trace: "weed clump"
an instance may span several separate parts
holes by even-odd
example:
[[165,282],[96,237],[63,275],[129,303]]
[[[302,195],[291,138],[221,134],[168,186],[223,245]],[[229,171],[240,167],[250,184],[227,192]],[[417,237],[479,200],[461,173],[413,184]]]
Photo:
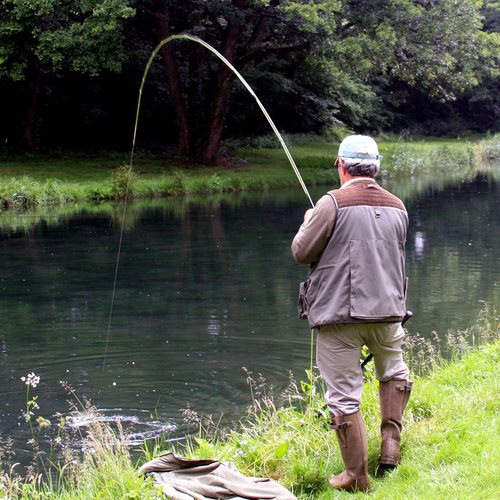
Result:
[[13,178],[1,185],[0,190],[0,207],[5,210],[11,210],[22,211],[32,209],[41,206],[51,206],[74,202],[74,197],[63,189],[60,182],[56,179],[52,179],[43,181],[37,181],[27,175],[19,178]]
[[114,170],[110,175],[110,180],[111,190],[110,188],[111,197],[115,199],[126,199],[130,196],[134,195],[138,178],[138,176],[129,165],[122,165]]

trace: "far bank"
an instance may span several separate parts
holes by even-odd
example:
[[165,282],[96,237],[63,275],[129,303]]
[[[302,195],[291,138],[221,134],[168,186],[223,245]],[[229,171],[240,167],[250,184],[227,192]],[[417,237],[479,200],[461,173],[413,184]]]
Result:
[[[198,165],[181,158],[166,159],[158,155],[137,154],[131,169],[127,153],[97,155],[71,155],[4,157],[0,164],[0,206],[2,210],[27,210],[37,208],[114,200],[206,195],[224,193],[267,190],[298,185],[298,181],[280,145],[271,148],[272,141],[261,141],[262,147],[234,149],[230,160],[226,166],[210,166]],[[468,140],[380,141],[379,146],[382,156],[382,178],[419,177],[431,174],[450,177],[469,176],[489,163],[500,160],[500,137],[494,136],[480,139]],[[302,138],[295,141],[291,138],[290,149],[306,186],[325,184],[333,186],[339,182],[333,165],[339,144],[325,142],[318,137]]]

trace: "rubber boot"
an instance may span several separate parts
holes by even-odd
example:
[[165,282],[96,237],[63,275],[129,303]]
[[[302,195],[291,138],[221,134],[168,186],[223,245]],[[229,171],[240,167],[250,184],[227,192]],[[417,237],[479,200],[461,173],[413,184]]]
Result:
[[371,486],[368,474],[368,448],[367,437],[362,414],[359,411],[353,414],[336,417],[332,417],[332,427],[336,432],[345,468],[341,474],[332,476],[329,481],[329,485],[333,488],[341,489],[349,492],[356,491],[365,491],[370,490]]
[[382,437],[381,450],[378,462],[377,475],[381,475],[386,471],[394,468],[399,464],[400,458],[400,442],[402,426],[402,420],[403,412],[409,399],[412,388],[412,382],[405,380],[398,380],[394,379],[386,382],[380,382],[379,389],[381,412],[381,431]]

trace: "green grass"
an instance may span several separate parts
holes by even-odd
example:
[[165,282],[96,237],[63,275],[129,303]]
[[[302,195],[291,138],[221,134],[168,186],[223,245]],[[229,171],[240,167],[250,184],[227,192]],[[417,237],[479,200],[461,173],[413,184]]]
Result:
[[[428,376],[416,379],[415,388],[406,412],[403,437],[403,461],[398,469],[385,477],[372,479],[373,489],[368,495],[359,494],[354,496],[385,499],[432,498],[498,498],[500,487],[498,468],[500,461],[500,426],[498,420],[500,383],[497,371],[500,359],[500,343],[497,341],[468,355],[461,361],[444,365]],[[343,468],[334,434],[329,430],[325,420],[303,411],[296,413],[289,407],[278,409],[269,404],[244,424],[241,431],[232,433],[225,441],[217,442],[199,439],[191,455],[203,457],[211,456],[234,461],[246,474],[274,477],[302,498],[331,499],[333,492],[326,487],[329,475],[340,472]],[[379,422],[377,388],[375,382],[366,384],[362,409],[365,417],[369,439],[369,468],[372,478],[375,470],[379,444],[378,428]],[[334,498],[353,498],[350,493],[334,492]]]
[[[476,325],[466,330],[451,333],[439,344],[413,334],[404,347],[414,375],[414,390],[406,411],[403,440],[403,462],[395,472],[381,479],[373,479],[374,489],[368,496],[375,498],[493,498],[500,490],[500,478],[496,477],[500,455],[500,432],[498,420],[500,380],[497,371],[500,359],[500,324],[497,312],[487,306],[479,315]],[[266,384],[258,376],[250,377],[255,403],[249,414],[237,430],[225,433],[214,428],[211,420],[202,421],[197,438],[187,448],[192,457],[216,457],[221,460],[232,460],[245,474],[276,478],[301,498],[332,498],[332,492],[326,486],[330,475],[341,471],[343,467],[334,433],[330,430],[324,408],[323,392],[317,379],[299,384],[293,382],[278,403],[266,390]],[[374,475],[380,442],[379,433],[380,422],[377,383],[368,371],[362,406],[369,438],[369,470]],[[352,498],[351,494],[336,491],[333,498]],[[444,361],[441,354],[446,350],[452,361]]]
[[[0,210],[22,210],[87,202],[121,199],[127,195],[136,198],[147,198],[211,194],[246,191],[256,191],[299,185],[296,177],[281,148],[263,149],[234,149],[232,162],[226,167],[194,165],[179,159],[168,159],[158,156],[137,155],[132,170],[132,178],[128,178],[128,158],[126,154],[81,157],[59,156],[52,158],[41,156],[28,156],[15,158],[3,157],[0,163]],[[470,176],[487,161],[500,159],[500,137],[494,136],[489,138],[464,141],[459,139],[443,141],[396,141],[380,142],[379,147],[385,158],[383,162],[383,177],[391,178],[432,175],[455,176]],[[289,147],[307,186],[322,184],[336,185],[338,181],[337,173],[332,166],[339,145],[309,138],[301,144]]]
[[375,485],[374,498],[495,498],[500,492],[500,480],[497,467],[500,462],[500,428],[498,420],[500,383],[497,371],[500,359],[500,345],[498,341],[467,356],[460,363],[453,363],[433,373],[430,377],[418,380],[412,401],[408,407],[408,421],[405,435],[405,457],[401,467],[385,480],[378,480]]
[[[334,433],[330,430],[324,408],[324,395],[317,377],[309,372],[306,382],[297,383],[292,379],[284,394],[273,394],[260,374],[247,373],[253,401],[246,417],[229,428],[221,428],[218,420],[211,417],[200,418],[191,410],[184,415],[195,427],[194,437],[184,446],[173,451],[185,456],[232,461],[245,475],[275,478],[302,499],[358,498],[390,499],[498,498],[500,483],[498,468],[500,461],[500,427],[498,416],[500,408],[498,367],[500,363],[500,325],[498,312],[486,306],[474,327],[448,335],[446,346],[452,356],[452,361],[444,361],[440,354],[442,346],[423,345],[420,339],[406,345],[414,373],[414,388],[405,413],[401,465],[383,478],[373,478],[380,443],[377,384],[371,372],[367,373],[362,405],[369,441],[369,471],[372,476],[373,490],[365,495],[333,492],[326,486],[329,476],[342,470],[343,466]],[[3,462],[4,473],[0,477],[0,497],[27,499],[161,498],[150,481],[138,476],[139,463],[133,463],[124,434],[119,424],[112,426],[94,419],[89,427],[82,456],[67,455],[61,465],[52,468],[51,482],[43,474],[20,477]],[[142,462],[173,448],[161,440],[155,443],[145,443]],[[93,409],[85,407],[84,411],[91,413]],[[39,464],[42,457],[35,454]],[[69,395],[76,397],[72,388]]]

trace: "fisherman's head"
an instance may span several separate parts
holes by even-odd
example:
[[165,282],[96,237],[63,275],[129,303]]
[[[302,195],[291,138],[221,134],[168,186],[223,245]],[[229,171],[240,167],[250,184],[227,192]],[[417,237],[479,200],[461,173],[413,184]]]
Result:
[[371,137],[362,135],[349,135],[341,143],[339,147],[337,158],[335,162],[335,167],[344,166],[350,176],[375,177],[380,169],[380,161],[382,157],[379,153],[377,144]]

